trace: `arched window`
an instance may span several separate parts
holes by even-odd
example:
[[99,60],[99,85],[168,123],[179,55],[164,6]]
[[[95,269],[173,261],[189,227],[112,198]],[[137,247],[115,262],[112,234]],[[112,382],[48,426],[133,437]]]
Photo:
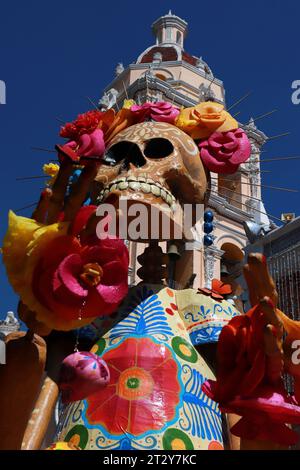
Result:
[[182,34],[178,31],[176,35],[176,43],[180,45],[182,44]]
[[164,75],[160,73],[156,73],[155,76],[161,80],[166,81],[166,79],[165,75]]
[[168,27],[166,29],[166,41],[169,42],[172,40],[172,28]]
[[218,191],[219,195],[226,199],[228,203],[235,207],[242,209],[242,201],[241,178],[241,174],[237,172],[234,176],[227,175],[223,176],[221,173],[218,177]]

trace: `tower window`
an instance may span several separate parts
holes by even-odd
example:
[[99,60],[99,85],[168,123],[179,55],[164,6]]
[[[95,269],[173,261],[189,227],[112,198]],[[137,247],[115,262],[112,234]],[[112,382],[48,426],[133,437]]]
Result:
[[168,28],[170,27],[166,28],[166,41],[171,41],[172,37],[172,28]]
[[182,36],[180,32],[178,31],[176,35],[176,43],[180,45],[182,44]]
[[161,80],[166,81],[166,79],[165,75],[164,75],[160,73],[156,73],[155,76]]

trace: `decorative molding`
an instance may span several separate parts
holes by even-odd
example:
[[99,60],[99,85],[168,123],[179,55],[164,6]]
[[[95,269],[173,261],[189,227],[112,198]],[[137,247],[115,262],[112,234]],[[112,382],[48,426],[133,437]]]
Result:
[[19,331],[20,327],[20,323],[19,322],[14,315],[13,311],[8,311],[5,319],[0,321],[0,334],[4,335],[5,336],[11,333],[12,332]]
[[268,138],[264,132],[260,131],[257,127],[252,125],[250,121],[250,124],[241,124],[240,122],[240,127],[245,131],[249,139],[251,140],[251,139],[261,147],[263,145],[267,142]]
[[213,278],[214,280],[214,276],[215,266],[216,262],[220,262],[221,257],[224,253],[224,251],[213,246],[211,247],[206,247],[204,250],[204,271],[205,287],[209,289],[211,289],[212,283]]
[[[204,85],[206,84],[202,83],[199,88],[199,97],[201,101],[207,101],[209,98],[215,99],[216,97],[215,93],[209,85]],[[202,97],[202,100],[201,99]]]
[[[223,234],[218,238],[216,239],[216,243],[220,245],[220,242],[226,243],[226,239],[229,243],[234,242],[238,244],[240,249],[243,250],[245,247],[247,243],[247,237],[241,233],[226,226],[221,224],[217,224],[217,226],[221,225],[223,229],[227,230],[227,232]],[[239,236],[232,235],[232,233],[234,233]]]
[[253,216],[245,211],[234,206],[227,202],[227,200],[220,196],[215,194],[211,194],[209,200],[209,205],[211,206],[220,214],[242,224],[246,220],[253,220]]
[[[160,63],[160,67],[164,67],[168,69],[175,67],[179,67],[179,66],[191,71],[204,79],[209,80],[208,76],[202,70],[183,61],[165,61]],[[141,63],[137,64],[133,63],[128,66],[121,74],[114,78],[114,80],[109,84],[107,86],[104,90],[104,92],[111,88],[116,87],[116,84],[121,81],[125,81],[125,76],[127,76],[131,70],[139,70],[143,69],[147,70],[152,63]],[[224,91],[223,81],[215,77],[214,81],[214,85],[218,85]]]

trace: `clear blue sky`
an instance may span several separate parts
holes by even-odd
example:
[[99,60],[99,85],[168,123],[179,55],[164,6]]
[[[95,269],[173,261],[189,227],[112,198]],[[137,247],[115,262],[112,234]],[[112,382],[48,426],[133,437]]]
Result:
[[[119,1],[107,2],[91,0],[84,2],[66,0],[36,1],[13,1],[0,3],[0,79],[7,83],[7,105],[0,105],[1,160],[0,235],[2,241],[7,225],[7,213],[10,208],[16,209],[38,200],[42,180],[17,182],[16,177],[42,174],[41,165],[52,155],[31,150],[31,146],[53,147],[58,140],[59,124],[55,117],[68,120],[90,108],[85,96],[96,100],[101,96],[103,88],[112,80],[116,64],[121,61],[126,65],[134,61],[140,53],[153,42],[150,26],[153,21],[170,9],[189,22],[189,34],[185,42],[186,50],[205,59],[219,78],[225,82],[227,103],[231,104],[251,89],[254,94],[234,110],[241,111],[239,119],[243,122],[276,108],[278,112],[271,117],[260,121],[259,125],[269,136],[288,131],[292,132],[291,136],[268,143],[263,157],[300,155],[299,140],[300,107],[291,103],[291,83],[300,78],[299,33],[300,3],[294,0],[202,1]],[[300,161],[294,161],[264,164],[263,169],[272,171],[263,175],[264,184],[299,188]],[[267,210],[276,216],[285,211],[293,211],[300,215],[299,195],[265,190],[264,197]],[[0,318],[9,309],[16,309],[17,300],[7,282],[2,265],[0,271]],[[31,209],[21,213],[30,217]]]

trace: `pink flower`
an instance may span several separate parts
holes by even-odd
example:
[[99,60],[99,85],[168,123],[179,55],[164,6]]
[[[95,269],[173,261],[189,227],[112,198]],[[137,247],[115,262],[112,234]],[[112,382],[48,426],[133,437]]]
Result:
[[248,138],[244,131],[241,128],[226,132],[215,132],[206,140],[202,141],[199,145],[201,158],[206,167],[211,171],[215,173],[232,174],[238,170],[240,164],[245,162],[251,156],[251,146]]
[[67,403],[85,399],[90,395],[98,391],[108,384],[110,379],[110,375],[109,370],[105,361],[93,353],[87,352],[75,352],[64,359],[61,366],[59,381],[59,387],[62,394],[62,399],[63,403]]
[[135,115],[136,119],[141,123],[147,119],[151,119],[157,122],[164,122],[174,124],[175,120],[179,114],[179,109],[173,106],[169,103],[162,101],[161,102],[151,103],[147,102],[142,105],[132,105],[131,110]]
[[32,290],[36,298],[43,307],[51,311],[57,318],[65,321],[76,320],[80,317],[86,318],[109,315],[115,311],[128,292],[128,251],[123,241],[117,238],[98,239],[95,235],[83,242],[79,241],[77,236],[87,222],[94,208],[83,207],[79,212],[72,226],[71,234],[59,236],[48,243],[43,250],[35,267],[32,279]]
[[102,129],[96,129],[90,134],[83,134],[78,136],[76,140],[69,141],[68,143],[62,146],[59,146],[59,150],[65,155],[69,156],[73,161],[79,161],[83,157],[101,157],[104,153],[105,149],[105,145],[103,133]]

